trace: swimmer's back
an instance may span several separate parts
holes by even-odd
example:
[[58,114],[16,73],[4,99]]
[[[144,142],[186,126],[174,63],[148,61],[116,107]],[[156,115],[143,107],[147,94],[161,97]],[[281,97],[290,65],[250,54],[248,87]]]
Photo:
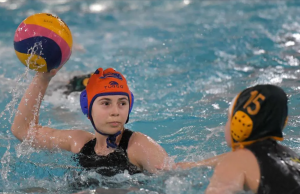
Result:
[[259,141],[248,146],[246,148],[252,152],[255,156],[259,165],[260,173],[259,188],[258,186],[257,194],[300,194],[300,158],[295,152],[288,148],[277,143],[276,141],[269,139],[270,140]]

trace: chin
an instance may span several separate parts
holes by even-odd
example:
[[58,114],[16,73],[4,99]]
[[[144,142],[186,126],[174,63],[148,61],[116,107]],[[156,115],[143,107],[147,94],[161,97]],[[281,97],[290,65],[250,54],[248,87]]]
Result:
[[110,133],[114,133],[113,134],[117,133],[117,132],[122,130],[124,127],[122,126],[112,127],[114,126],[109,126],[107,131]]

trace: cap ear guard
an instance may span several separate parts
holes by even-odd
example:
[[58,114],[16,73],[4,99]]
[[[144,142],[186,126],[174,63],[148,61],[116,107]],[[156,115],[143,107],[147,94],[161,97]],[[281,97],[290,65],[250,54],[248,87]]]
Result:
[[[88,102],[86,89],[85,89],[81,92],[80,97],[80,101],[81,109],[84,115],[86,115],[88,118]],[[134,102],[134,96],[132,92],[131,93],[131,97],[132,101],[130,105],[129,111],[129,115],[131,113]]]
[[238,142],[241,142],[248,138],[252,132],[253,128],[253,122],[251,118],[245,113],[244,112],[239,110],[239,111],[236,112],[232,118],[231,123],[231,135],[234,140]]
[[129,115],[131,113],[134,102],[134,96],[132,92],[129,93],[131,93],[131,97],[132,101],[129,109]]
[[86,115],[88,118],[88,102],[86,89],[85,89],[81,92],[80,97],[80,101],[81,109],[84,115]]
[[239,110],[238,111],[234,113],[234,110],[237,99],[238,98],[240,94],[239,94],[235,96],[231,102],[228,112],[229,115],[231,119],[231,123],[230,128],[232,140],[234,140],[237,142],[241,142],[248,138],[252,132],[253,128],[253,122],[251,118],[244,112]]

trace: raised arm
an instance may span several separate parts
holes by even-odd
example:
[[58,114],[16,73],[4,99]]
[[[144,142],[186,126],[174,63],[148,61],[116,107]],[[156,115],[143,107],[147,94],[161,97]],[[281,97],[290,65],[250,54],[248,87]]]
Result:
[[38,72],[33,79],[31,83],[22,98],[20,103],[11,128],[12,133],[21,141],[22,141],[28,137],[29,130],[30,128],[32,129],[37,127],[39,120],[39,113],[40,105],[45,93],[49,83],[51,79],[51,76],[53,73],[48,76],[42,75],[44,74]]
[[58,70],[51,70],[51,73],[36,73],[36,74],[32,81],[21,100],[18,109],[11,127],[11,130],[15,137],[22,141],[30,138],[32,141],[32,145],[36,147],[41,147],[50,149],[56,147],[67,150],[67,151],[78,152],[84,143],[85,142],[92,138],[92,134],[84,131],[78,130],[57,130],[47,127],[43,127],[38,125],[39,119],[39,113],[40,105],[45,94],[47,88],[52,77],[56,74]]

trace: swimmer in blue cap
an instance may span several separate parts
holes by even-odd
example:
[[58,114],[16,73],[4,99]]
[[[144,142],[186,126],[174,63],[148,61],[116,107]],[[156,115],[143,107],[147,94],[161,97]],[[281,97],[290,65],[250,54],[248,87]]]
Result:
[[105,70],[98,68],[89,78],[85,89],[81,92],[80,103],[83,112],[91,122],[94,129],[95,133],[91,133],[84,130],[59,130],[44,126],[39,125],[39,113],[40,105],[50,81],[58,70],[52,70],[48,73],[37,73],[22,98],[13,122],[11,128],[12,133],[21,141],[27,140],[31,140],[34,147],[50,149],[59,148],[68,151],[73,152],[79,165],[88,170],[94,170],[100,174],[107,176],[112,176],[119,173],[123,173],[126,169],[130,175],[144,171],[152,173],[157,172],[157,166],[163,166],[172,163],[168,155],[163,148],[152,139],[144,134],[126,129],[124,125],[129,121],[129,114],[133,106],[134,98],[127,84],[125,77],[120,73],[111,68]]
[[225,128],[225,138],[228,146],[232,147],[232,152],[223,155],[215,169],[205,194],[222,194],[226,193],[230,194],[245,190],[249,190],[258,194],[300,194],[300,158],[296,153],[287,147],[282,145],[276,141],[283,141],[283,130],[287,122],[288,114],[287,97],[285,92],[279,87],[272,85],[258,85],[246,89],[234,98],[228,113],[228,121]]

